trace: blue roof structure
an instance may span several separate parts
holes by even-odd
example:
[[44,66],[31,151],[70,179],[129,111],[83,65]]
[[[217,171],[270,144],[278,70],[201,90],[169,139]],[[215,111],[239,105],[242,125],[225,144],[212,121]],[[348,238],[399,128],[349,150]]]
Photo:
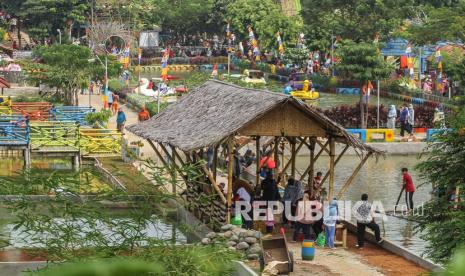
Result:
[[405,39],[400,38],[396,38],[388,41],[386,45],[387,46],[382,49],[381,50],[381,54],[384,56],[399,56],[406,55],[405,51],[407,47],[409,42]]

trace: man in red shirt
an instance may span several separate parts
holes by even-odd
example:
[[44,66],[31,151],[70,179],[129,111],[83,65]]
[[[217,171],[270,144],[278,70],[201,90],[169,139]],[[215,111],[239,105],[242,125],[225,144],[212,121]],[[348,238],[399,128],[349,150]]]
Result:
[[403,184],[405,188],[406,195],[406,199],[407,209],[409,210],[413,210],[414,206],[413,201],[413,195],[415,191],[415,187],[413,183],[412,179],[408,172],[408,169],[406,168],[402,168],[403,180]]

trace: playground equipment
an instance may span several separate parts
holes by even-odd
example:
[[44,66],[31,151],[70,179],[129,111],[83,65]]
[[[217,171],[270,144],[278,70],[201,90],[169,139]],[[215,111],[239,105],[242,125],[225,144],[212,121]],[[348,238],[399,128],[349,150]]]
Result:
[[47,102],[13,102],[11,106],[12,108],[13,114],[18,115],[26,116],[31,121],[49,121],[51,116],[50,112],[53,106]]
[[90,107],[72,106],[57,106],[52,109],[51,112],[54,121],[64,121],[77,122],[82,126],[88,125],[85,119],[85,118],[87,114],[95,112],[95,108]]

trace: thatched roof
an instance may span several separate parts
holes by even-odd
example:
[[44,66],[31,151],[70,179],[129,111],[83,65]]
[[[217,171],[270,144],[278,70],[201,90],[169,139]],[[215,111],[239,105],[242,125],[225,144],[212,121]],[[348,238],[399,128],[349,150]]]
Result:
[[381,153],[381,152],[363,143],[347,132],[339,125],[321,113],[302,102],[289,96],[256,89],[249,89],[218,81],[209,81],[182,98],[175,104],[171,105],[161,113],[147,121],[126,127],[129,131],[143,138],[172,145],[185,151],[190,151],[218,144],[231,135],[235,134],[243,127],[265,115],[269,111],[284,104],[291,104],[301,111],[313,122],[317,122],[326,132],[328,136],[336,137],[338,142],[343,142],[362,152]]

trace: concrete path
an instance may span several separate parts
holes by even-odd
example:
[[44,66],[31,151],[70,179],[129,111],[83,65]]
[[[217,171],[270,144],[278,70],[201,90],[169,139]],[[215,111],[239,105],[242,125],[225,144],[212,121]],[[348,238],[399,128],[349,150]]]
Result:
[[[143,159],[152,158],[154,161],[156,158],[155,153],[148,143],[142,138],[125,130],[124,134],[124,138],[128,141],[128,143],[137,141],[141,141],[145,145],[141,149],[142,157]],[[125,105],[120,104],[120,107],[122,107],[127,119],[126,126],[138,123],[138,113],[134,111]],[[100,95],[91,95],[90,100],[92,108],[93,106],[98,112],[103,108],[103,104],[102,99]],[[79,106],[89,106],[89,95],[85,94],[83,95],[79,94]],[[109,124],[109,128],[116,129],[116,115],[113,115],[110,119]]]

